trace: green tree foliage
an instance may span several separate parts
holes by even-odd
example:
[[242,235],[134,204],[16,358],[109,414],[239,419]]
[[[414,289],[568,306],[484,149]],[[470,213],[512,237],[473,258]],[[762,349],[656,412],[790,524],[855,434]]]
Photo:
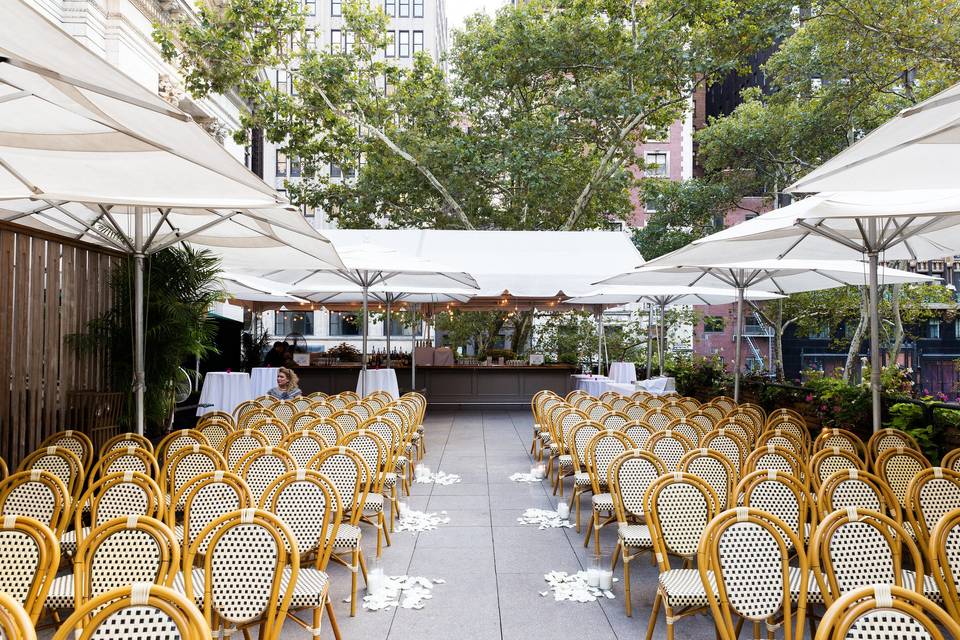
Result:
[[[196,250],[187,246],[168,248],[148,256],[145,274],[145,384],[145,411],[148,428],[155,433],[159,432],[169,418],[174,405],[172,385],[182,364],[191,357],[202,357],[215,351],[216,325],[208,315],[209,306],[225,297],[219,282],[219,260],[209,250]],[[114,294],[114,304],[106,314],[89,322],[86,333],[70,335],[69,340],[78,348],[84,350],[106,349],[109,354],[111,378],[115,389],[131,389],[133,378],[133,345],[132,320],[133,260],[127,260],[117,266],[111,276],[111,288]],[[128,416],[133,416],[133,401],[127,401]]]

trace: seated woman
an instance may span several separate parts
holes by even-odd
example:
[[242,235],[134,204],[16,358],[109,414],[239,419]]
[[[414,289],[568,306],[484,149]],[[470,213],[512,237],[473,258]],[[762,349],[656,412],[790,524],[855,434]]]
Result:
[[301,396],[301,391],[298,386],[298,377],[291,369],[284,367],[280,367],[277,372],[277,386],[269,390],[268,394],[276,399],[285,400],[295,398]]

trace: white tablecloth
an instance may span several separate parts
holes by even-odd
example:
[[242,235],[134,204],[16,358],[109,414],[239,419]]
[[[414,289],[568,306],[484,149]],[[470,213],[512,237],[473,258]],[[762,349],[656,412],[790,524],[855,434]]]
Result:
[[608,375],[614,382],[632,384],[637,380],[635,363],[625,362],[614,362],[610,364]]
[[[210,372],[205,375],[199,402],[200,406],[197,410],[197,416],[213,411],[224,411],[231,413],[238,404],[254,397],[251,391],[251,383],[249,374],[242,372],[233,373],[221,372]],[[212,406],[202,406],[208,404]]]
[[637,390],[634,384],[630,383],[626,383],[608,382],[606,385],[606,391],[612,391],[628,397],[632,395]]
[[366,385],[364,390],[361,386],[363,371],[358,377],[358,381],[356,391],[359,394],[369,394],[374,391],[381,390],[388,392],[395,398],[399,398],[399,392],[395,369],[368,369],[366,372]]
[[594,397],[599,397],[606,389],[606,385],[611,380],[605,376],[601,376],[584,374],[575,374],[571,377],[574,379],[574,389],[582,390]]
[[253,398],[264,395],[271,389],[277,386],[276,375],[277,377],[277,368],[273,367],[258,367],[251,370],[251,393]]
[[675,379],[672,377],[654,377],[636,383],[638,390],[642,389],[656,395],[661,395],[666,393],[675,391]]

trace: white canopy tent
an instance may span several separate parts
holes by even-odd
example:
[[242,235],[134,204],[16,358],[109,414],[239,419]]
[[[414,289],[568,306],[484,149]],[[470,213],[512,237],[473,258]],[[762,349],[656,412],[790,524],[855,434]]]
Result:
[[793,192],[878,191],[929,189],[954,189],[957,185],[955,169],[960,150],[960,83],[947,89],[919,104],[903,110],[898,115],[793,184],[788,190]]
[[[716,252],[712,261],[705,259],[688,259],[688,251],[706,253],[704,239],[686,247],[656,259],[630,272],[609,278],[603,283],[618,284],[677,286],[727,286],[736,290],[736,336],[734,382],[734,399],[739,401],[739,386],[742,358],[741,350],[744,294],[751,287],[764,287],[782,294],[825,289],[841,286],[867,284],[869,267],[865,263],[857,261],[833,261],[813,258],[806,260],[793,259],[729,262],[729,256],[741,254],[728,246],[714,245]],[[893,269],[883,268],[883,280],[887,283],[934,282],[935,278]],[[727,230],[742,228],[747,222]]]
[[97,244],[134,256],[134,388],[137,432],[144,432],[144,351],[143,274],[146,255],[183,241],[214,249],[228,267],[252,267],[272,258],[308,268],[324,265],[342,266],[331,246],[294,211],[277,208],[282,202],[277,193],[234,159],[190,117],[131,80],[19,0],[4,2],[4,20],[0,22],[0,219]]
[[[675,305],[703,305],[724,304],[735,301],[738,296],[737,291],[726,286],[715,287],[673,286],[638,286],[608,285],[586,295],[564,301],[567,305],[621,306],[633,303],[647,303],[648,316],[647,357],[647,377],[650,377],[652,369],[652,345],[650,334],[653,307],[657,307],[659,311],[658,333],[657,338],[660,375],[664,375],[665,307]],[[783,297],[776,294],[751,289],[744,292],[745,300],[767,300]],[[597,314],[600,321],[600,341],[603,333],[602,315]]]
[[344,296],[350,293],[343,291],[345,283],[359,288],[362,307],[362,331],[361,392],[365,394],[368,339],[368,306],[371,289],[379,287],[384,299],[391,302],[396,292],[411,294],[417,291],[426,291],[426,295],[438,295],[443,288],[452,288],[459,292],[465,289],[474,291],[478,288],[475,278],[470,274],[428,259],[400,251],[392,247],[379,245],[364,241],[354,245],[339,244],[338,254],[344,265],[339,268],[322,268],[306,270],[291,270],[287,269],[270,271],[262,275],[304,296],[321,295],[325,292]]

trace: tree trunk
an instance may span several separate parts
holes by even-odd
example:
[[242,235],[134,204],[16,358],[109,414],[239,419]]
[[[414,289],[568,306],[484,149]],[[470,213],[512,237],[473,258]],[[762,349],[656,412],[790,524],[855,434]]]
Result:
[[869,320],[869,309],[867,287],[861,287],[861,312],[859,321],[852,337],[844,367],[842,379],[846,382],[849,382],[851,373],[856,363],[860,348]]
[[533,311],[523,311],[515,314],[513,322],[514,330],[511,342],[511,350],[517,354],[521,353],[528,341],[532,330]]
[[783,344],[782,340],[783,334],[783,314],[782,301],[778,300],[777,305],[776,321],[773,325],[774,334],[773,338],[774,342],[774,347],[773,352],[775,377],[778,382],[784,381],[785,377],[783,358]]
[[892,345],[889,352],[889,358],[888,362],[892,364],[896,363],[898,356],[903,344],[904,334],[901,311],[900,296],[902,288],[902,284],[894,284],[891,288],[892,295],[891,302],[891,314],[894,325],[893,330],[893,338]]

